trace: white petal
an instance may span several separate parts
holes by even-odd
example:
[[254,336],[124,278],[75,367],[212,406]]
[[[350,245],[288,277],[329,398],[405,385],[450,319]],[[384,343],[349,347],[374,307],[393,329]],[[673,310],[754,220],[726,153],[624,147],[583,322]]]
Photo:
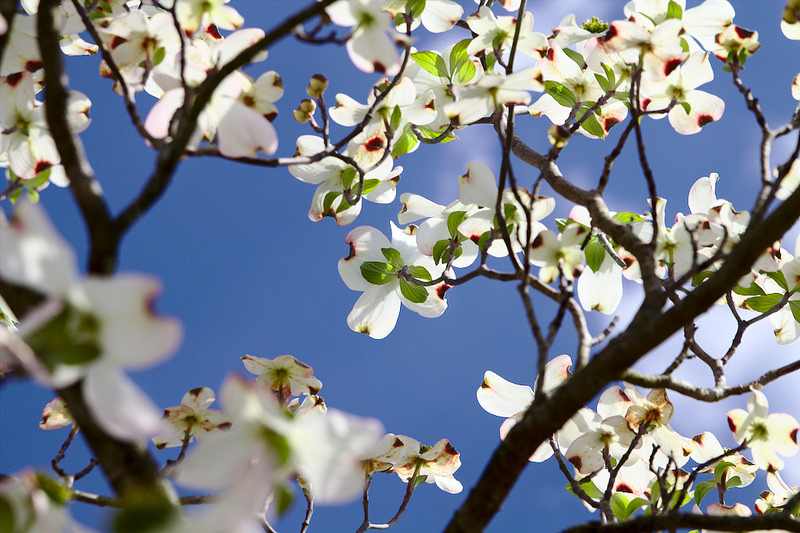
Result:
[[486,371],[483,382],[477,392],[477,399],[482,408],[491,414],[503,417],[510,417],[527,409],[534,397],[532,387],[516,384],[508,381],[491,371]]

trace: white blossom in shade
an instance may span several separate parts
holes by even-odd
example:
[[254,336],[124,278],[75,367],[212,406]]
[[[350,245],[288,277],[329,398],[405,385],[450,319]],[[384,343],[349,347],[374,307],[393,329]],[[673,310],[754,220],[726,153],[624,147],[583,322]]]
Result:
[[787,501],[793,497],[798,491],[798,487],[789,487],[787,483],[782,479],[779,472],[767,472],[766,480],[769,491],[764,491],[760,494],[760,498],[754,502],[754,508],[758,514],[764,514],[772,510],[783,511],[783,507]]
[[182,338],[182,328],[177,320],[154,315],[152,307],[161,286],[155,279],[139,274],[122,274],[111,277],[78,278],[74,254],[52,226],[39,206],[22,202],[11,221],[0,220],[0,277],[35,290],[46,296],[47,300],[23,318],[19,331],[47,369],[44,379],[53,387],[65,387],[84,377],[82,387],[91,412],[102,428],[119,439],[134,440],[150,437],[163,430],[160,411],[124,373],[124,369],[142,369],[162,362],[176,350]]
[[392,433],[388,433],[382,437],[368,456],[363,462],[363,470],[366,476],[371,476],[378,472],[390,472],[403,461],[405,453],[405,444],[402,436],[398,436]]
[[57,397],[47,404],[43,410],[42,415],[42,419],[39,425],[40,428],[46,430],[58,429],[69,425],[73,425],[74,421],[64,401],[61,397]]
[[[448,31],[460,20],[464,10],[458,3],[452,0],[426,0],[424,9],[420,17],[412,22],[411,29],[412,31],[418,27],[420,23],[430,32],[435,33],[440,33]],[[406,12],[407,0],[391,0],[387,8],[390,13],[395,16]],[[406,28],[405,23],[398,25],[398,31],[405,32]]]
[[467,47],[467,52],[471,55],[476,55],[482,52],[490,54],[497,50],[503,55],[510,50],[515,33],[519,23],[519,36],[516,50],[536,59],[543,57],[548,46],[547,39],[543,34],[532,31],[534,20],[533,14],[526,11],[523,16],[521,21],[517,21],[516,17],[510,16],[496,17],[489,7],[483,5],[477,12],[467,18],[467,23],[471,31],[476,35]]
[[[774,328],[774,332],[777,343],[783,345],[793,343],[800,335],[800,324],[795,320],[793,309],[797,306],[800,299],[800,292],[791,292],[787,304],[768,317]],[[759,283],[766,294],[783,295],[788,291],[793,291],[800,283],[800,260],[796,257],[783,263],[778,270],[786,282],[785,287],[772,278],[759,278]],[[795,254],[800,250],[796,247]],[[748,306],[746,299],[744,305]]]
[[[605,467],[605,456],[619,460],[625,453],[631,445],[635,435],[624,416],[616,415],[603,419],[600,415],[596,414],[586,421],[588,426],[582,435],[573,440],[565,453],[565,458],[569,461],[583,474],[589,474]],[[635,447],[642,446],[639,441]]]
[[261,481],[260,489],[266,495],[294,474],[299,474],[310,485],[316,501],[323,503],[338,503],[357,497],[361,492],[363,484],[362,463],[384,433],[379,422],[331,410],[317,410],[300,417],[290,417],[270,390],[255,384],[249,384],[236,375],[225,379],[222,392],[223,404],[232,419],[232,429],[210,435],[175,470],[176,480],[183,485],[209,490],[222,490],[235,486],[255,473]]
[[[509,252],[496,225],[496,207],[498,190],[494,174],[484,163],[474,161],[469,163],[467,173],[459,177],[459,201],[466,206],[475,206],[483,209],[474,210],[458,227],[458,231],[468,239],[478,243],[483,234],[490,231],[495,231],[494,239],[489,245],[487,254],[497,257],[505,257]],[[556,204],[553,198],[539,195],[533,202],[528,191],[523,188],[517,188],[516,193],[508,187],[503,192],[502,202],[506,226],[512,226],[509,235],[513,252],[522,251],[522,244],[531,240],[541,231],[546,229],[540,220],[551,214]],[[528,222],[524,209],[531,205],[530,212],[531,235],[527,235]],[[518,195],[522,203],[517,200]]]
[[458,100],[445,104],[444,109],[445,114],[457,125],[468,125],[492,114],[503,106],[512,104],[523,105],[529,105],[531,98],[530,91],[540,92],[544,90],[540,70],[537,66],[529,67],[506,76],[487,73],[473,84],[453,87],[453,91]]
[[310,395],[316,395],[322,387],[322,383],[313,375],[313,369],[290,355],[280,355],[273,359],[264,358],[245,355],[242,359],[244,366],[249,372],[258,376],[255,382],[279,393],[279,398],[287,401],[291,396]]
[[614,260],[610,254],[606,253],[600,266],[596,272],[591,269],[584,269],[578,280],[577,289],[579,300],[583,309],[587,311],[598,311],[604,314],[613,314],[621,302],[622,294],[622,276],[623,268]]
[[419,476],[425,476],[425,483],[435,483],[441,490],[453,494],[460,493],[463,489],[462,484],[454,478],[454,473],[460,467],[461,463],[459,454],[447,439],[442,439],[432,446],[421,445],[416,439],[402,435],[395,437],[403,443],[403,456],[393,470],[407,484],[415,473]]
[[178,0],[175,7],[179,22],[183,31],[190,36],[200,28],[212,24],[227,30],[236,30],[242,26],[244,19],[235,8],[228,6],[229,0]]
[[[289,167],[290,174],[301,181],[318,186],[313,197],[308,214],[310,220],[317,222],[328,216],[333,217],[338,225],[346,225],[352,223],[361,211],[363,202],[359,201],[354,205],[350,205],[344,194],[355,196],[358,190],[358,175],[356,169],[336,157],[328,156],[312,163],[293,165]],[[380,133],[367,138],[356,138],[348,144],[346,154],[363,168],[369,169],[364,175],[364,186],[361,198],[377,203],[385,204],[393,201],[396,193],[396,185],[403,170],[401,166],[394,167],[392,157],[381,157],[386,147],[386,136]],[[311,135],[302,135],[297,140],[296,157],[311,157],[331,149],[322,138]]]
[[570,224],[558,235],[549,230],[542,231],[532,241],[529,259],[532,264],[540,267],[539,278],[543,283],[550,283],[562,276],[567,280],[573,280],[580,276],[583,269],[584,257],[581,247],[589,234],[588,228],[579,224]]
[[[482,408],[491,414],[506,418],[500,428],[500,436],[502,441],[515,424],[520,420],[534,399],[534,389],[526,385],[520,385],[508,381],[491,371],[486,371],[483,382],[477,391],[477,399]],[[594,416],[589,409],[583,408],[555,433],[555,438],[561,448],[565,451],[572,442],[582,434],[587,427],[586,421]],[[568,370],[573,363],[568,355],[560,355],[547,363],[544,369],[543,392],[551,392],[569,378],[570,374]],[[529,460],[535,462],[542,462],[552,456],[553,452],[548,441],[536,448]]]
[[735,478],[739,480],[738,486],[743,487],[751,484],[754,480],[758,467],[737,452],[724,455],[726,451],[722,447],[716,437],[708,431],[693,437],[694,449],[690,458],[701,465],[713,460],[718,459],[699,471],[703,473],[713,473],[720,463],[731,463],[726,468],[723,483]]
[[405,43],[406,37],[394,29],[391,14],[386,10],[389,6],[388,0],[339,0],[325,9],[333,24],[340,26],[354,28],[346,44],[349,57],[355,66],[365,72],[377,72],[393,75],[399,71],[401,63],[396,43]]
[[797,432],[800,426],[795,418],[788,414],[780,413],[768,414],[768,404],[766,396],[760,391],[756,390],[751,393],[747,403],[748,410],[738,409],[731,410],[728,414],[728,424],[734,435],[734,439],[739,443],[746,442],[751,450],[754,463],[761,469],[770,472],[782,470],[784,462],[778,455],[793,456],[798,452]]
[[345,284],[352,290],[363,291],[347,318],[348,326],[353,330],[377,339],[384,338],[393,330],[399,315],[401,304],[424,317],[433,318],[440,316],[448,306],[444,295],[449,286],[444,281],[431,285],[424,286],[412,284],[412,278],[430,282],[441,275],[445,265],[436,265],[431,258],[420,253],[413,235],[400,229],[391,222],[391,242],[378,230],[369,226],[358,226],[347,235],[346,240],[350,247],[350,254],[338,262],[338,270]]
[[[507,11],[511,12],[518,11],[520,6],[521,2],[520,0],[499,0],[494,3],[503,7]],[[475,3],[480,4],[482,0],[475,0]]]
[[660,455],[671,460],[678,467],[683,466],[688,460],[694,448],[692,440],[680,435],[671,427],[669,423],[673,415],[674,407],[667,397],[666,390],[658,388],[651,390],[646,397],[630,386],[624,390],[626,397],[632,402],[625,415],[633,430],[638,430],[642,423],[648,427],[642,447],[642,453],[648,456],[653,446],[658,446]]
[[[231,158],[255,156],[259,150],[269,155],[275,153],[278,143],[277,134],[270,121],[257,111],[241,102],[239,98],[243,89],[243,82],[239,75],[233,73],[223,81],[214,92],[210,101],[198,117],[198,124],[188,144],[189,148],[195,148],[202,140],[217,141],[220,153]],[[176,88],[168,91],[164,96],[151,110],[145,122],[145,128],[153,137],[163,139],[170,135],[170,125],[174,115],[183,104],[184,92],[182,88]]]
[[229,429],[231,425],[230,415],[215,409],[208,409],[215,399],[213,390],[206,387],[198,387],[184,394],[180,405],[164,409],[164,418],[171,430],[152,439],[158,449],[181,446],[187,437],[201,441],[212,432]]

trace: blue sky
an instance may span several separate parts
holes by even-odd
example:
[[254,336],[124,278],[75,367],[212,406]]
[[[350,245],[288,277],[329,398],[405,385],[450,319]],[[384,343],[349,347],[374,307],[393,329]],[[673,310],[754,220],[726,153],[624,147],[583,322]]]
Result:
[[[285,352],[312,366],[324,385],[321,393],[330,407],[380,419],[389,432],[405,434],[429,444],[448,437],[464,463],[455,476],[467,487],[462,495],[448,495],[431,485],[421,486],[394,532],[441,530],[464,498],[499,441],[497,431],[502,420],[481,410],[474,397],[487,368],[517,383],[534,382],[536,350],[514,285],[480,279],[448,291],[449,308],[439,319],[425,319],[403,309],[396,329],[381,342],[349,331],[345,319],[360,293],[349,291],[339,277],[335,263],[349,252],[343,238],[352,227],[367,223],[387,233],[401,206],[368,204],[351,227],[337,227],[330,218],[314,224],[306,216],[315,187],[294,180],[285,169],[268,169],[202,158],[184,161],[165,195],[123,241],[120,270],[148,272],[159,277],[165,286],[157,309],[180,318],[186,331],[183,346],[168,363],[133,376],[161,408],[178,404],[183,393],[198,386],[218,387],[227,374],[245,371],[238,358],[246,354],[272,358]],[[685,210],[689,187],[699,177],[719,172],[718,195],[747,210],[758,187],[757,128],[719,62],[714,61],[715,81],[703,87],[727,101],[724,117],[694,137],[677,136],[666,121],[644,120],[649,157],[667,205],[667,220]],[[98,58],[71,58],[68,63],[72,86],[93,99],[93,124],[82,136],[90,160],[115,213],[138,191],[154,165],[155,153],[138,138],[108,81],[97,78]],[[340,91],[363,102],[376,77],[358,73],[342,50],[333,46],[311,47],[291,41],[275,46],[267,60],[250,71],[278,70],[287,90],[278,107],[279,155],[292,155],[296,136],[310,132],[290,118],[310,76],[319,71],[329,76],[328,102]],[[800,68],[800,43],[785,41],[777,28],[784,2],[772,0],[733,0],[737,24],[759,31],[762,48],[748,63],[743,78],[759,97],[771,126],[788,121],[795,107],[788,87]],[[399,162],[405,169],[397,192],[415,192],[445,205],[457,197],[457,178],[474,159],[499,169],[499,146],[489,125],[459,133],[460,140],[443,146],[424,146]],[[36,427],[43,407],[53,394],[28,383],[12,382],[0,387],[0,472],[11,473],[29,464],[47,469],[67,431],[43,432]],[[565,482],[552,462],[530,465],[488,530],[499,531],[533,527],[549,532],[595,517],[563,489]],[[729,382],[795,359],[796,344],[778,349],[766,320],[732,362]],[[620,131],[613,130],[607,141],[572,140],[559,161],[564,174],[578,185],[590,187]],[[689,403],[672,396],[677,405],[674,427],[687,437],[712,428],[725,446],[734,444],[723,418],[728,409],[745,406],[741,397],[718,407]],[[646,211],[646,188],[629,145],[614,168],[606,199],[614,210]],[[529,2],[536,19],[534,29],[547,34],[566,13],[574,12],[579,22],[589,17],[622,18],[622,1]],[[85,230],[68,192],[51,186],[41,200],[62,233],[85,256]],[[406,487],[394,476],[379,475],[372,486],[373,520],[390,519]],[[273,26],[299,2],[245,0],[234,3],[250,25]],[[321,531],[354,531],[361,520],[360,503],[338,508],[318,507],[311,527]],[[717,309],[701,320],[700,339],[713,349],[723,351],[729,324]],[[792,397],[798,378],[765,389],[774,408],[800,416]],[[520,133],[535,148],[545,148],[547,119],[520,119]],[[662,369],[678,351],[679,339],[645,359],[641,368]],[[639,291],[631,282],[619,311],[622,328],[635,309]],[[291,514],[274,524],[280,532],[299,529],[303,508],[301,496]],[[65,466],[79,471],[88,460],[81,443],[71,448]],[[551,355],[574,354],[573,334],[565,328]],[[79,488],[109,494],[99,474],[92,474]],[[417,43],[418,48],[445,48],[444,37],[428,35]],[[96,511],[76,504],[74,512],[100,528]],[[517,176],[526,184],[537,178],[534,170],[516,164]],[[610,317],[590,315],[592,333],[602,331]],[[800,468],[790,463],[785,477],[790,484],[800,483]],[[545,223],[553,229],[553,218],[566,216],[571,206],[561,203]],[[749,495],[738,500],[750,505],[764,483],[760,478]],[[553,313],[550,302],[536,301],[537,313]],[[142,113],[154,102],[148,95],[138,95]],[[708,377],[689,368],[686,376],[701,381]],[[158,460],[173,458],[174,452],[157,452]],[[789,148],[778,144],[775,162]],[[792,252],[794,235],[783,244]]]

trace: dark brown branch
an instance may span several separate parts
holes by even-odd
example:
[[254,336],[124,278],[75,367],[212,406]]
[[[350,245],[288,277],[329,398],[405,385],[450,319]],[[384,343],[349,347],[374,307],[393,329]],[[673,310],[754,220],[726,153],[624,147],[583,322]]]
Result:
[[713,516],[697,514],[680,513],[644,516],[617,523],[611,523],[589,522],[563,530],[562,533],[640,533],[663,530],[690,529],[708,528],[719,531],[745,532],[749,531],[774,529],[800,533],[800,521],[781,513],[776,513],[746,517],[732,516]]

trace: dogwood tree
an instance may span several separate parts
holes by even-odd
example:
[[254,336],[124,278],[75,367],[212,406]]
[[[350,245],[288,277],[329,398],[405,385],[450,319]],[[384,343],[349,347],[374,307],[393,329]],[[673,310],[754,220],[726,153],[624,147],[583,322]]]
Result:
[[[799,76],[748,78],[762,56],[792,58],[800,35],[798,2],[769,6],[770,50],[728,0],[633,0],[581,23],[565,12],[554,27],[540,27],[526,1],[320,0],[278,17],[244,15],[246,6],[222,0],[0,1],[0,161],[7,178],[0,196],[0,363],[5,407],[32,401],[15,383],[35,384],[51,396],[38,406],[40,429],[66,433],[47,470],[16,456],[0,482],[1,531],[83,531],[84,508],[113,507],[112,520],[97,526],[122,531],[272,531],[298,528],[285,520],[291,506],[302,516],[299,529],[384,530],[409,517],[417,500],[441,501],[430,483],[445,493],[451,506],[437,505],[446,531],[480,531],[490,525],[529,463],[549,463],[559,470],[557,486],[585,516],[569,520],[570,531],[761,530],[800,531],[800,499],[788,466],[799,449],[795,414],[770,407],[770,385],[794,379],[800,360],[767,356],[800,335],[800,252],[787,235],[800,213]],[[281,267],[268,275],[265,286],[303,285],[322,271],[338,273],[337,288],[320,288],[329,298],[292,289],[282,302],[246,289],[242,295],[298,316],[286,338],[316,337],[325,355],[225,353],[226,376],[196,370],[206,353],[168,362],[195,333],[194,323],[155,309],[171,289],[153,273],[128,271],[123,242],[162,210],[179,209],[190,197],[170,202],[183,166],[213,178],[215,199],[249,221],[272,217],[262,233],[250,222],[234,261],[245,264],[260,247]],[[316,231],[337,239],[338,257],[296,234],[273,238],[293,205],[288,188],[267,185],[257,213],[244,210],[255,188],[237,181],[242,167],[288,184],[291,177],[318,187],[295,189]],[[377,421],[368,405],[392,385],[403,386],[392,411],[419,400],[431,416],[414,415],[425,438]],[[473,430],[502,417],[494,452],[472,457],[447,430],[456,408],[466,410]],[[727,135],[740,136],[755,165],[727,177],[731,147],[699,156],[680,140]],[[322,399],[322,380],[308,360],[343,367],[353,410]],[[74,251],[78,224],[53,223],[47,210],[59,196],[72,198],[85,228],[85,260]],[[249,335],[246,317],[207,308],[226,347]],[[163,404],[133,372],[168,375],[162,383],[201,378]],[[102,77],[100,100],[76,88],[67,73],[92,60]],[[147,246],[171,262],[176,254],[163,245],[178,217],[148,233]],[[460,381],[458,348],[471,345],[485,370]],[[347,526],[314,515],[315,505],[352,504]],[[117,130],[83,147],[98,119],[115,108]],[[368,343],[376,373],[349,359],[360,342]],[[760,102],[779,92],[795,99],[784,110],[766,110]],[[404,320],[412,312],[426,319],[458,317],[448,328]],[[491,294],[514,287],[516,306],[495,304]],[[697,414],[724,400],[716,426]],[[534,498],[524,505],[528,520],[549,510]],[[66,455],[84,454],[89,464],[74,470],[64,466]],[[395,361],[381,353],[407,327]],[[347,334],[345,342],[322,333],[329,322]],[[375,490],[394,473],[401,491]],[[491,340],[513,334],[526,341],[510,347]],[[387,220],[372,203],[396,206]],[[465,483],[461,463],[479,465]],[[468,293],[486,281],[493,293]],[[760,487],[758,500],[738,488]],[[722,126],[734,107],[739,121]],[[714,92],[724,78],[727,100]],[[322,49],[339,60],[321,61]]]

